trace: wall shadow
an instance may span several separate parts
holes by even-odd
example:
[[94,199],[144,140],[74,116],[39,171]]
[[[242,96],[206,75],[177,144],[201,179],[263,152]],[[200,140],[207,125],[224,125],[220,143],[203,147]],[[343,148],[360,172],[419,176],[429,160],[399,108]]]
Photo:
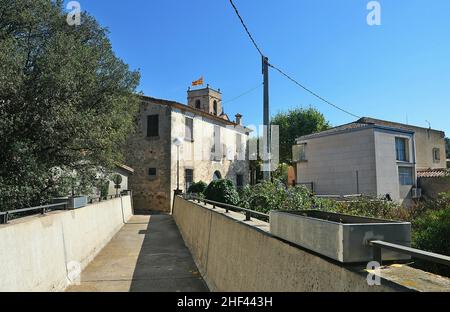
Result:
[[145,229],[141,228],[137,234],[144,235],[144,240],[139,254],[130,289],[131,292],[207,292],[209,291],[194,262],[191,254],[186,246],[175,222],[172,216],[166,214],[151,212],[147,212],[150,216],[150,221]]

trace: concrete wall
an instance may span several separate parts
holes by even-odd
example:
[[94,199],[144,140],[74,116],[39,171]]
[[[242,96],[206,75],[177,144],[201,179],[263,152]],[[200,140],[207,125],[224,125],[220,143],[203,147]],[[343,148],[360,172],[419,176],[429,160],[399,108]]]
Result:
[[[389,193],[393,200],[403,203],[411,198],[410,192],[413,185],[400,185],[399,178],[399,166],[412,167],[413,169],[413,173],[415,176],[415,150],[414,138],[412,135],[389,131],[385,130],[375,129],[374,134],[375,138],[376,154],[377,189],[377,195],[381,197]],[[395,139],[398,137],[409,140],[408,149],[409,147],[409,162],[405,163],[397,162],[396,158]],[[413,182],[415,179],[414,175],[413,177]]]
[[[374,140],[373,129],[365,129],[352,132],[316,138],[307,142],[306,153],[307,162],[301,162],[297,164],[297,183],[304,183],[314,182],[315,191],[317,194],[344,195],[362,193],[368,195],[377,196]],[[359,177],[359,190],[357,180],[357,170]]]
[[384,267],[380,272],[381,286],[369,286],[364,265],[345,266],[274,237],[269,232],[269,224],[256,220],[245,223],[243,214],[231,212],[225,215],[224,210],[201,205],[176,197],[173,216],[184,239],[204,279],[212,291],[233,292],[321,292],[325,291],[338,292],[355,291],[360,292],[425,291],[450,291],[450,279],[441,277],[402,265]]
[[67,263],[76,262],[81,265],[80,270],[84,269],[87,265],[111,239],[132,215],[131,200],[129,196],[124,197],[94,204],[83,208],[71,211],[58,211],[49,213],[44,216],[35,216],[14,220],[6,225],[0,225],[0,239],[2,246],[0,256],[0,291],[62,291],[68,286],[68,280]]
[[209,209],[177,197],[175,202],[173,215],[186,244],[189,248],[203,277],[212,291],[255,292],[269,291],[282,292],[303,291],[301,292],[322,291],[391,291],[399,289],[397,285],[392,285],[386,282],[382,286],[370,287],[367,282],[367,275],[359,268],[348,269],[335,262],[326,259],[275,238],[261,228],[265,226],[260,222],[253,226],[237,220],[237,218],[243,219],[242,214],[232,214],[226,215],[218,210]]

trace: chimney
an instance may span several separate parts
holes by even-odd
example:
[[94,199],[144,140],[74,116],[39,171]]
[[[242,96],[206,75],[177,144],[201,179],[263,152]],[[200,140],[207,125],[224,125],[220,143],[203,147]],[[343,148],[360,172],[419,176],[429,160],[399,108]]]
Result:
[[235,115],[236,119],[235,118],[235,123],[242,126],[242,117],[243,117],[242,115],[238,113],[238,114]]

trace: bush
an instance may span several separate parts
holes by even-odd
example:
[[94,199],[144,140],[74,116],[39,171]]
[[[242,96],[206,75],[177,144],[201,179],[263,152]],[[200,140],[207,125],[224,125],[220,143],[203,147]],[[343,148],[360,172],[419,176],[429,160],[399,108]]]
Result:
[[194,183],[189,187],[188,192],[188,193],[199,194],[203,194],[205,191],[207,187],[207,185],[205,182],[201,181]]
[[244,208],[250,209],[264,213],[267,213],[271,210],[301,210],[310,209],[313,203],[311,193],[305,187],[301,186],[286,188],[283,182],[276,180],[273,182],[264,181],[254,186],[245,186],[241,192],[239,205]]
[[237,205],[239,202],[239,195],[235,188],[233,184],[230,180],[217,180],[210,183],[207,187],[204,192],[206,199],[222,203],[233,205]]
[[[444,209],[436,211],[429,211],[413,222],[413,243],[414,247],[420,249],[444,255],[450,256],[450,205]],[[443,275],[450,276],[450,268],[430,263],[426,263],[421,261],[416,261],[417,266],[431,272]]]

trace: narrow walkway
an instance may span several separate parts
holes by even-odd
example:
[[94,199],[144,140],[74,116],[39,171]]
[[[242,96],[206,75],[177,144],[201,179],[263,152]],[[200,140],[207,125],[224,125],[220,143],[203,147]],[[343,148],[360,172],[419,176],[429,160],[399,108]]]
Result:
[[77,286],[72,286],[66,291],[79,292],[158,292],[164,291],[171,292],[187,292],[208,291],[207,287],[199,273],[190,253],[186,246],[172,217],[167,215],[153,215],[149,216],[134,216],[88,266],[81,274],[81,284]]

